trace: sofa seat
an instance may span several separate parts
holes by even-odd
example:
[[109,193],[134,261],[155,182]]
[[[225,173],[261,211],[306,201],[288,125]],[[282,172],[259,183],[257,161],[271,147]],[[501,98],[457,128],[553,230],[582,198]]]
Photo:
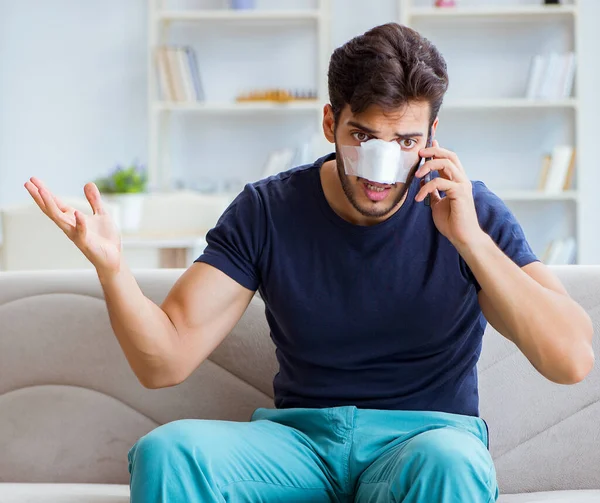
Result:
[[[0,483],[0,503],[129,503],[129,487],[125,485],[77,484],[20,484]],[[560,491],[505,495],[500,496],[499,503],[600,503],[600,491]]]
[[26,483],[22,484],[0,483],[0,503],[129,503],[129,487],[125,485],[87,484],[46,484]]
[[600,490],[577,490],[573,491],[562,491],[542,492],[518,494],[502,495],[499,500],[499,503],[596,503],[600,502]]

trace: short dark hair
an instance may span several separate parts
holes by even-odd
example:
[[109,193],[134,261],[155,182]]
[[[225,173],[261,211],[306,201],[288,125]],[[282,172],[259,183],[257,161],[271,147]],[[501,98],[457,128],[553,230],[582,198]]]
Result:
[[354,114],[359,114],[372,105],[379,105],[386,111],[392,111],[412,101],[428,101],[431,109],[430,127],[437,116],[448,87],[448,78],[446,62],[436,47],[427,39],[411,28],[395,23],[389,23],[374,28],[362,35],[355,37],[333,52],[330,62],[328,74],[329,94],[336,124],[345,105],[348,104]]

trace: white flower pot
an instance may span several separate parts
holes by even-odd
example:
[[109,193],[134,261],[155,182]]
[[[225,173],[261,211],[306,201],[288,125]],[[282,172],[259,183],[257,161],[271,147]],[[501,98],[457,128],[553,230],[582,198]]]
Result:
[[132,193],[130,194],[112,194],[104,197],[106,200],[118,207],[118,221],[116,222],[120,230],[125,234],[139,231],[143,213],[144,193]]

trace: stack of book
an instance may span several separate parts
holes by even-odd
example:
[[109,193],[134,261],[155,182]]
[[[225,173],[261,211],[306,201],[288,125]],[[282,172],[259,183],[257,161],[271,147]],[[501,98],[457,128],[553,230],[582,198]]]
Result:
[[570,52],[565,54],[553,53],[546,55],[536,55],[532,61],[526,95],[529,100],[552,100],[565,99],[571,97],[575,75],[576,62],[574,53]]
[[539,182],[538,190],[551,194],[555,194],[572,188],[575,168],[575,150],[572,146],[566,145],[558,145],[553,150],[552,154],[544,156],[542,166]]
[[548,265],[565,265],[574,264],[576,257],[576,241],[572,236],[564,239],[555,239],[548,245],[542,258],[542,262]]
[[158,74],[159,96],[162,101],[177,102],[188,102],[203,101],[205,98],[198,67],[195,51],[190,46],[180,47],[162,46],[157,49],[156,54],[156,66]]

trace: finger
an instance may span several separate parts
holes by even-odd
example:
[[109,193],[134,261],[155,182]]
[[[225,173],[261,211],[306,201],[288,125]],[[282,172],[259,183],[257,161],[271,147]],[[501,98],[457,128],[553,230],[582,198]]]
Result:
[[40,188],[46,189],[51,195],[55,202],[57,206],[61,211],[66,212],[70,210],[68,206],[62,202],[62,200],[50,192],[42,181],[36,177],[32,177],[30,180],[32,184],[38,192]]
[[94,183],[87,183],[84,188],[84,192],[89,203],[92,209],[94,214],[104,214],[105,212],[102,202],[100,193],[97,187]]
[[435,192],[436,190],[446,192],[447,196],[451,197],[456,194],[457,190],[461,185],[455,181],[445,179],[445,178],[438,177],[427,183],[422,187],[415,198],[416,201],[419,202],[423,201],[427,195]]
[[448,159],[456,165],[460,170],[464,172],[462,165],[457,155],[453,152],[449,150],[439,147],[439,143],[434,139],[434,145],[431,147],[423,149],[419,152],[419,155],[424,158]]
[[438,190],[437,189],[431,193],[430,196],[431,205],[432,207],[434,206],[442,200],[442,198]]
[[435,159],[426,162],[420,167],[416,173],[417,177],[421,178],[431,172],[436,171],[443,177],[447,179],[462,182],[466,180],[466,175],[455,166],[453,162],[448,159]]
[[438,146],[439,148],[439,143],[438,141],[434,139],[432,143],[432,146],[437,148]]
[[75,210],[75,234],[79,239],[83,240],[87,233],[87,224],[84,216],[80,211]]
[[71,208],[63,202],[62,201],[59,197],[53,194],[51,194],[54,201],[57,206],[61,212],[68,212]]
[[24,186],[31,196],[35,202],[46,215],[47,213],[46,206],[40,194],[38,189],[31,181],[27,181]]
[[45,185],[39,178],[35,177],[31,177],[30,179],[31,183],[35,185],[38,190],[45,188],[47,187]]
[[44,188],[38,189],[39,193],[45,205],[46,209],[46,213],[64,232],[68,233],[72,228],[72,224],[68,222],[64,215],[57,206],[55,201],[50,192],[49,192]]

